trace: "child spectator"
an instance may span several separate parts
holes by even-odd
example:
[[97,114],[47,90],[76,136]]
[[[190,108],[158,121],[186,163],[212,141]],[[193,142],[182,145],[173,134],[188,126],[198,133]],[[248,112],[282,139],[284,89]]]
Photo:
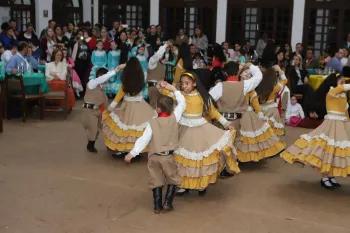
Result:
[[287,107],[286,120],[286,125],[295,127],[299,125],[300,123],[305,117],[303,110],[300,104],[296,102],[298,101],[297,100],[296,96],[293,95],[291,98],[291,105],[288,109]]

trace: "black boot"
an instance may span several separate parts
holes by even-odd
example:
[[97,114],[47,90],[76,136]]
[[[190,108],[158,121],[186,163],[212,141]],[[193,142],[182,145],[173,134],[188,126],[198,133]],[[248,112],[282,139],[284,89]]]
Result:
[[153,191],[154,207],[154,212],[155,214],[159,214],[161,212],[162,208],[162,187],[158,187],[151,190]]
[[220,178],[222,179],[226,179],[234,176],[232,175],[234,174],[229,173],[226,168],[227,167],[225,167],[220,174]]
[[174,209],[173,208],[172,204],[175,194],[176,189],[176,185],[168,185],[167,192],[166,191],[165,201],[163,205],[163,209],[166,210],[170,211]]
[[199,190],[198,193],[199,196],[205,196],[206,192],[206,189],[202,190]]
[[95,145],[95,141],[89,141],[87,145],[87,149],[88,151],[93,153],[97,153],[97,151],[94,145]]

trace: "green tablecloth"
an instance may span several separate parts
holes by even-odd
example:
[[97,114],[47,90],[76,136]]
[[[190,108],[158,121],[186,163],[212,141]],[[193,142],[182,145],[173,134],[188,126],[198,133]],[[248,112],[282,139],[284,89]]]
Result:
[[[43,93],[46,93],[50,91],[46,78],[44,73],[32,73],[30,74],[26,73],[23,75],[23,79],[26,93],[31,94],[37,94],[39,91],[37,87],[39,85],[40,85],[42,94]],[[3,62],[0,62],[0,80],[4,80],[5,78],[5,68]]]
[[46,67],[46,65],[44,64],[39,64],[38,66],[38,70],[42,72],[43,73],[45,73]]

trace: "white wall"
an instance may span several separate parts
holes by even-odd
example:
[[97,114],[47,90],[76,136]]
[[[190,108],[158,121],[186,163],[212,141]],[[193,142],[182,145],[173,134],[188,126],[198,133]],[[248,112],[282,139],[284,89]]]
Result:
[[296,43],[302,42],[303,37],[304,19],[305,4],[305,0],[294,0],[293,13],[292,30],[292,34],[291,45],[294,51]]
[[217,11],[216,30],[216,42],[219,43],[224,42],[226,38],[226,31],[227,13],[227,0],[218,0],[217,3]]
[[99,23],[99,0],[94,0],[94,13],[93,11],[94,15],[94,20],[93,25],[97,23]]
[[82,0],[83,8],[83,20],[84,22],[89,21],[91,22],[92,18],[91,11],[91,0]]
[[[38,36],[39,36],[41,31],[45,28],[46,28],[48,24],[48,20],[52,19],[52,5],[53,1],[51,0],[36,0],[35,3],[35,9],[36,29]],[[45,17],[44,19],[43,12],[44,10],[48,10],[48,17]]]
[[8,21],[10,18],[10,7],[0,7],[0,24],[5,23],[3,22],[8,22]]
[[159,0],[150,0],[150,25],[158,25],[159,23]]

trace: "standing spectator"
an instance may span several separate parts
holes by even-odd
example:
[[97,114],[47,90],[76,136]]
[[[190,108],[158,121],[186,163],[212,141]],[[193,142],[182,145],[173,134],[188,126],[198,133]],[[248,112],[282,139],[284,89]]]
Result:
[[192,39],[192,42],[195,46],[197,50],[197,52],[201,52],[204,55],[205,59],[207,55],[208,43],[208,39],[207,37],[202,31],[199,27],[196,27],[194,31],[194,35]]
[[347,36],[346,42],[345,40],[343,47],[344,46],[346,48],[350,48],[350,32]]
[[31,48],[32,52],[32,54],[33,58],[34,58],[38,61],[39,61],[42,55],[42,51],[39,47],[38,44],[32,43],[30,44],[29,44]]
[[285,47],[284,45],[285,51],[285,57],[288,63],[290,63],[291,59],[293,58],[292,55],[293,53],[292,48],[290,44],[291,43],[285,43]]
[[96,48],[96,39],[91,36],[93,36],[92,33],[91,29],[83,29],[83,36],[84,40],[88,43],[89,49],[91,52],[95,50]]
[[262,55],[261,59],[261,63],[264,67],[268,68],[272,66],[275,62],[276,59],[275,48],[276,47],[274,41],[270,39],[267,43]]
[[328,69],[332,69],[336,71],[337,73],[341,73],[343,67],[341,63],[341,59],[344,57],[344,53],[343,49],[340,48],[338,51],[327,64],[326,68]]
[[249,60],[254,57],[255,53],[254,54],[254,49],[252,48],[250,43],[249,40],[246,40],[244,43],[243,49],[247,59]]
[[12,27],[10,27],[6,30],[6,34],[1,36],[1,42],[3,47],[7,50],[11,49],[12,45],[17,45],[18,43],[18,41],[15,35],[14,31]]
[[346,66],[350,65],[349,64],[349,51],[350,49],[348,48],[343,48],[344,56],[341,60],[341,63],[343,67]]
[[212,67],[210,68],[218,67],[223,68],[226,61],[226,56],[224,54],[222,47],[220,45],[216,43],[213,48],[213,56]]
[[42,30],[40,35],[40,39],[44,37],[46,34],[46,32],[49,28],[54,29],[54,28],[56,24],[57,23],[53,20],[51,18],[48,22],[48,27]]
[[187,43],[188,45],[189,38],[188,40],[188,36],[184,34],[184,29],[182,28],[180,29],[179,30],[179,34],[176,36],[175,45],[180,46],[183,44],[181,43]]
[[40,43],[40,47],[43,52],[42,55],[41,59],[44,61],[48,62],[52,62],[51,61],[52,52],[55,50],[56,44],[56,40],[55,36],[54,31],[52,28],[48,28],[45,32],[46,32],[46,35],[41,39]]
[[33,25],[30,23],[29,22],[26,26],[26,31],[22,32],[18,38],[19,41],[24,41],[28,43],[29,44],[34,44],[38,45],[39,44],[39,40],[35,33],[34,33],[33,29]]
[[74,37],[73,33],[74,35],[74,28],[75,26],[73,22],[69,22],[68,25],[68,31],[65,33],[64,34],[68,39],[69,41],[72,37],[72,34]]
[[[157,46],[156,42],[158,37],[156,29],[157,28],[153,25],[151,25],[150,32],[147,36],[147,43],[151,45],[154,51],[157,51]],[[122,62],[121,64],[123,64]]]
[[5,23],[2,23],[1,26],[0,41],[1,43],[1,37],[5,35],[6,35],[7,31],[8,27],[9,29],[9,25],[6,21]]
[[308,49],[306,54],[306,58],[304,64],[305,68],[308,69],[317,69],[318,67],[318,61],[319,60],[315,59],[314,55],[314,51],[312,49]]
[[90,62],[89,55],[89,48],[88,44],[81,36],[77,36],[76,40],[78,41],[75,43],[72,55],[72,58],[75,63],[75,69],[81,81],[82,85],[85,91],[86,85],[85,78],[87,71],[87,66],[88,68]]
[[9,25],[13,30],[17,38],[20,34],[20,32],[18,28],[17,27],[17,22],[13,19],[12,18],[9,22]]
[[102,41],[104,45],[103,46],[103,50],[108,51],[110,50],[110,43],[111,39],[109,35],[108,30],[106,27],[102,27],[101,32],[101,41]]
[[57,25],[55,29],[55,37],[58,49],[59,48],[68,47],[68,45],[69,41],[67,37],[64,36],[62,28],[60,25]]
[[31,46],[28,46],[28,49],[26,57],[25,57],[27,61],[30,66],[29,68],[31,69],[30,71],[32,72],[34,70],[38,70],[38,66],[39,62],[38,61],[33,55],[33,51]]
[[296,45],[296,49],[294,53],[293,54],[293,58],[295,55],[299,55],[303,58],[305,57],[304,52],[304,48],[302,44],[303,43],[297,43]]
[[72,79],[72,85],[77,97],[80,97],[80,92],[83,92],[83,88],[81,82],[81,81],[76,71],[74,70],[75,64],[72,58],[68,56],[68,52],[66,48],[64,48],[62,49],[63,55],[63,63],[64,61],[67,65],[68,69],[71,73]]
[[92,29],[92,37],[97,40],[101,37],[101,32],[99,28],[95,27]]
[[114,39],[115,41],[116,32],[119,31],[120,27],[120,23],[118,21],[114,21],[112,25],[112,28],[109,32],[109,34],[113,41]]
[[268,40],[269,38],[267,33],[264,33],[261,39],[259,39],[256,47],[256,51],[258,55],[258,56],[261,60],[263,53],[263,52],[265,48],[267,45]]
[[166,40],[164,32],[162,30],[162,26],[161,25],[157,25],[156,28],[157,33],[158,37],[160,37],[162,41]]
[[4,51],[4,52],[1,56],[1,60],[4,64],[5,68],[7,64],[10,61],[11,57],[17,53],[17,45],[12,45],[11,49],[9,50]]
[[121,52],[120,55],[120,64],[124,64],[126,63],[128,59],[128,55],[130,48],[127,44],[127,35],[125,31],[122,31],[120,35],[119,40],[117,43],[119,46]]

